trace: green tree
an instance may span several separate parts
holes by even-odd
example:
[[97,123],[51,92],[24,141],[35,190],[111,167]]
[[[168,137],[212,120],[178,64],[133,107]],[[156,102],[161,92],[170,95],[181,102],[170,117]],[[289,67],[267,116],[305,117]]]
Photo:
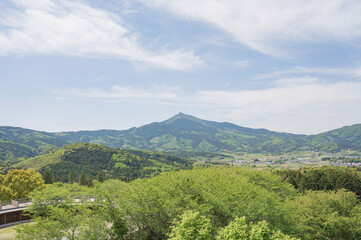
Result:
[[43,175],[43,179],[45,184],[51,184],[53,183],[53,179],[49,171],[47,170],[45,170]]
[[295,233],[303,239],[317,239],[321,240],[332,239],[361,239],[361,207],[355,194],[344,190],[340,190],[336,192],[309,191],[304,195],[299,196],[290,201],[290,207],[289,211],[292,212],[291,218],[293,218],[295,226]]
[[3,183],[3,179],[4,181],[5,176],[0,174],[0,202],[3,201],[7,200],[7,196],[6,196],[4,191],[1,190],[4,188]]
[[230,240],[247,239],[248,237],[249,232],[249,228],[246,222],[245,217],[239,218],[237,217],[235,220],[230,223],[229,224],[229,225],[224,228],[220,230],[218,237],[217,235],[217,240]]
[[33,169],[23,170],[25,169],[14,169],[16,170],[9,171],[3,180],[3,185],[0,189],[0,196],[3,196],[6,200],[27,198],[29,193],[38,188],[43,187],[44,181],[41,174]]
[[97,181],[102,183],[103,181],[103,177],[102,172],[99,171],[97,175]]
[[150,237],[164,239],[168,234],[173,220],[178,219],[187,210],[194,210],[212,221],[212,225],[215,229],[226,226],[229,222],[239,216],[245,216],[250,221],[266,220],[272,229],[278,229],[288,234],[291,227],[289,215],[292,213],[285,210],[286,198],[295,196],[296,192],[290,185],[282,181],[281,177],[265,171],[258,171],[236,167],[212,167],[203,169],[187,170],[162,174],[156,177],[148,179],[139,179],[118,187],[119,205],[125,215],[132,216],[129,220],[130,232],[134,233],[136,239],[146,239]]
[[70,171],[68,176],[68,180],[69,184],[73,184],[75,180],[74,173],[73,171]]
[[[64,184],[56,183],[42,190],[33,192],[31,196],[33,200],[33,204],[28,208],[28,212],[34,216],[33,220],[37,224],[25,225],[19,225],[16,229],[18,233],[15,238],[24,240],[57,239],[78,239],[82,240],[93,239],[123,239],[127,232],[124,217],[119,209],[114,203],[114,199],[108,195],[99,194],[86,187],[75,184]],[[83,197],[85,194],[96,195],[96,200],[92,201]],[[80,203],[75,199],[80,197],[82,197]]]
[[85,172],[81,172],[81,174],[79,176],[79,182],[78,183],[83,186],[87,185],[88,182],[86,177],[84,173]]
[[252,222],[248,225],[245,217],[238,217],[230,223],[225,227],[218,232],[217,240],[241,240],[245,239],[256,240],[295,240],[297,239],[284,234],[279,231],[272,231],[269,227],[266,221],[262,221],[255,223]]
[[93,187],[94,186],[93,182],[93,178],[92,175],[89,175],[86,181],[87,181],[86,184],[88,187]]
[[199,212],[190,210],[184,213],[181,217],[181,221],[176,221],[174,226],[172,228],[169,238],[171,240],[208,240],[213,239],[212,231],[212,227],[209,219],[201,215]]

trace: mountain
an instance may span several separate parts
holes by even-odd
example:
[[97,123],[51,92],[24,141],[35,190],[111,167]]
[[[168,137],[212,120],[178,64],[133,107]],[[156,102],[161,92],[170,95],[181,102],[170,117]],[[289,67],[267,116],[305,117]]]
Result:
[[13,166],[15,168],[34,168],[42,173],[47,169],[52,176],[57,178],[61,181],[66,182],[70,171],[73,171],[76,180],[82,171],[88,176],[95,177],[100,171],[105,178],[116,178],[120,177],[124,179],[139,178],[156,175],[161,172],[183,169],[188,169],[192,167],[193,161],[182,158],[157,152],[136,150],[127,150],[110,148],[102,145],[85,143],[75,143],[61,148],[54,152],[32,158],[28,158]]
[[37,131],[15,127],[0,127],[0,161],[15,161],[17,158],[25,156],[28,157],[32,157],[41,154],[54,148],[58,148],[69,143],[49,133]]
[[305,144],[304,135],[299,135],[275,132],[264,129],[255,129],[242,127],[226,122],[222,123],[203,120],[183,113],[180,113],[165,121],[153,123],[137,128],[132,128],[124,131],[108,130],[69,132],[55,133],[53,136],[69,142],[86,142],[102,144],[112,147],[130,149],[145,149],[159,151],[179,151],[181,150],[203,152],[235,151],[252,152],[288,152],[302,148]]
[[338,151],[344,149],[352,149],[361,151],[361,124],[343,127],[335,130],[315,135],[305,135],[275,132],[264,129],[252,129],[225,122],[216,122],[203,120],[183,113],[179,113],[173,117],[162,122],[157,122],[126,130],[106,130],[48,133],[13,127],[0,127],[0,161],[13,161],[24,156],[31,157],[49,152],[67,144],[79,142],[100,144],[115,148],[147,150],[159,151],[177,154],[188,157],[188,152],[197,152],[200,157],[206,153],[214,153],[221,154],[229,152],[266,153],[278,154],[301,150],[330,151]]
[[356,150],[361,151],[361,124],[357,124],[350,126],[346,126],[341,128],[315,135],[310,136],[306,139],[310,141],[310,145],[316,149],[327,151],[338,151],[342,149],[352,149]]

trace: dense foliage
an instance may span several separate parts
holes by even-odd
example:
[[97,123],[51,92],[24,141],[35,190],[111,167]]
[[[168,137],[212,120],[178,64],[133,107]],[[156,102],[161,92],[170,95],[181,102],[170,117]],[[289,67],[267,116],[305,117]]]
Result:
[[[90,188],[76,184],[67,184],[55,183],[32,193],[34,203],[30,209],[36,224],[19,227],[18,239],[168,239],[208,240],[233,239],[283,240],[302,239],[361,239],[361,205],[355,193],[344,190],[330,191],[311,191],[297,192],[290,184],[282,180],[282,176],[268,171],[245,169],[234,167],[217,167],[181,171],[170,173],[163,173],[156,177],[136,180],[128,183],[118,180],[108,180],[103,183],[98,182]],[[91,200],[94,195],[97,200]]]
[[44,183],[41,174],[37,172],[33,169],[24,170],[23,168],[19,170],[14,170],[10,171],[5,175],[0,175],[0,200],[5,202],[11,200],[23,199],[27,198],[29,193],[38,188],[43,187]]
[[166,237],[174,219],[178,219],[187,210],[194,210],[211,220],[212,227],[217,228],[226,226],[230,221],[239,216],[245,216],[248,221],[267,221],[272,229],[288,230],[289,225],[288,214],[283,205],[287,198],[296,195],[295,190],[290,186],[282,182],[279,177],[269,172],[260,172],[238,168],[219,167],[215,168],[201,169],[164,174],[156,178],[136,180],[122,187],[118,193],[120,205],[126,215],[131,216],[128,221],[133,231],[131,231],[134,239],[147,239],[150,235],[157,239],[161,239]]
[[295,228],[293,230],[297,235],[303,239],[311,240],[316,239],[322,240],[335,239],[361,239],[361,205],[354,193],[341,190],[336,192],[332,191],[308,191],[306,194],[298,196],[293,200],[289,202],[290,218],[293,220]]
[[[70,185],[57,183],[42,190],[33,192],[31,196],[34,202],[27,211],[33,215],[33,220],[37,223],[33,225],[22,225],[17,230],[18,232],[17,239],[39,240],[42,239],[81,239],[85,240],[94,239],[122,239],[127,232],[127,228],[122,214],[120,210],[115,204],[111,196],[97,192],[91,189],[74,184]],[[92,197],[87,197],[89,193]]]
[[321,167],[319,168],[305,168],[297,170],[287,170],[277,171],[278,174],[282,175],[283,179],[292,185],[301,192],[305,192],[307,190],[335,190],[346,189],[353,192],[361,199],[361,173],[359,168],[335,167]]
[[102,145],[85,143],[77,143],[62,148],[54,152],[25,160],[14,166],[20,168],[33,168],[38,170],[42,173],[49,172],[53,177],[63,182],[68,182],[70,171],[73,175],[72,179],[78,179],[82,172],[85,176],[95,178],[100,172],[103,179],[116,178],[121,178],[127,181],[131,179],[153,176],[165,171],[170,171],[182,169],[188,169],[192,167],[193,162],[183,158],[156,152],[135,150],[126,150],[110,148]]

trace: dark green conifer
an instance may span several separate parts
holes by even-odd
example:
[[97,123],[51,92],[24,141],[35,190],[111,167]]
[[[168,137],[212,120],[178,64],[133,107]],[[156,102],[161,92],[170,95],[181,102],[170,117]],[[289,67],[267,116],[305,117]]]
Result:
[[87,180],[85,175],[84,172],[81,172],[80,176],[79,174],[79,184],[81,185],[85,185],[83,186],[87,185]]
[[74,172],[72,171],[70,171],[68,176],[68,180],[69,184],[73,184],[74,182]]
[[93,179],[92,175],[89,175],[87,179],[87,184],[85,184],[89,187],[93,187]]
[[43,175],[43,179],[45,184],[51,184],[53,183],[53,179],[49,171],[47,170],[45,170]]
[[102,172],[99,171],[97,175],[97,181],[102,183],[103,181],[103,179]]

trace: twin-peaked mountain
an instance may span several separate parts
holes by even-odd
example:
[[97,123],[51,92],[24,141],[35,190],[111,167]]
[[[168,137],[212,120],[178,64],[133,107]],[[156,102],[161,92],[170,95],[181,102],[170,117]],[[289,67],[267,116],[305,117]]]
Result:
[[344,149],[350,149],[361,150],[361,124],[345,127],[316,135],[304,135],[275,132],[264,129],[255,129],[238,126],[227,122],[222,123],[204,120],[180,113],[165,121],[153,123],[136,128],[125,130],[107,130],[49,133],[11,127],[0,127],[0,160],[13,160],[23,156],[32,157],[67,144],[79,142],[83,142],[100,144],[115,148],[150,150],[171,152],[176,151],[211,152],[216,152],[281,153],[299,150],[311,150],[338,151]]

